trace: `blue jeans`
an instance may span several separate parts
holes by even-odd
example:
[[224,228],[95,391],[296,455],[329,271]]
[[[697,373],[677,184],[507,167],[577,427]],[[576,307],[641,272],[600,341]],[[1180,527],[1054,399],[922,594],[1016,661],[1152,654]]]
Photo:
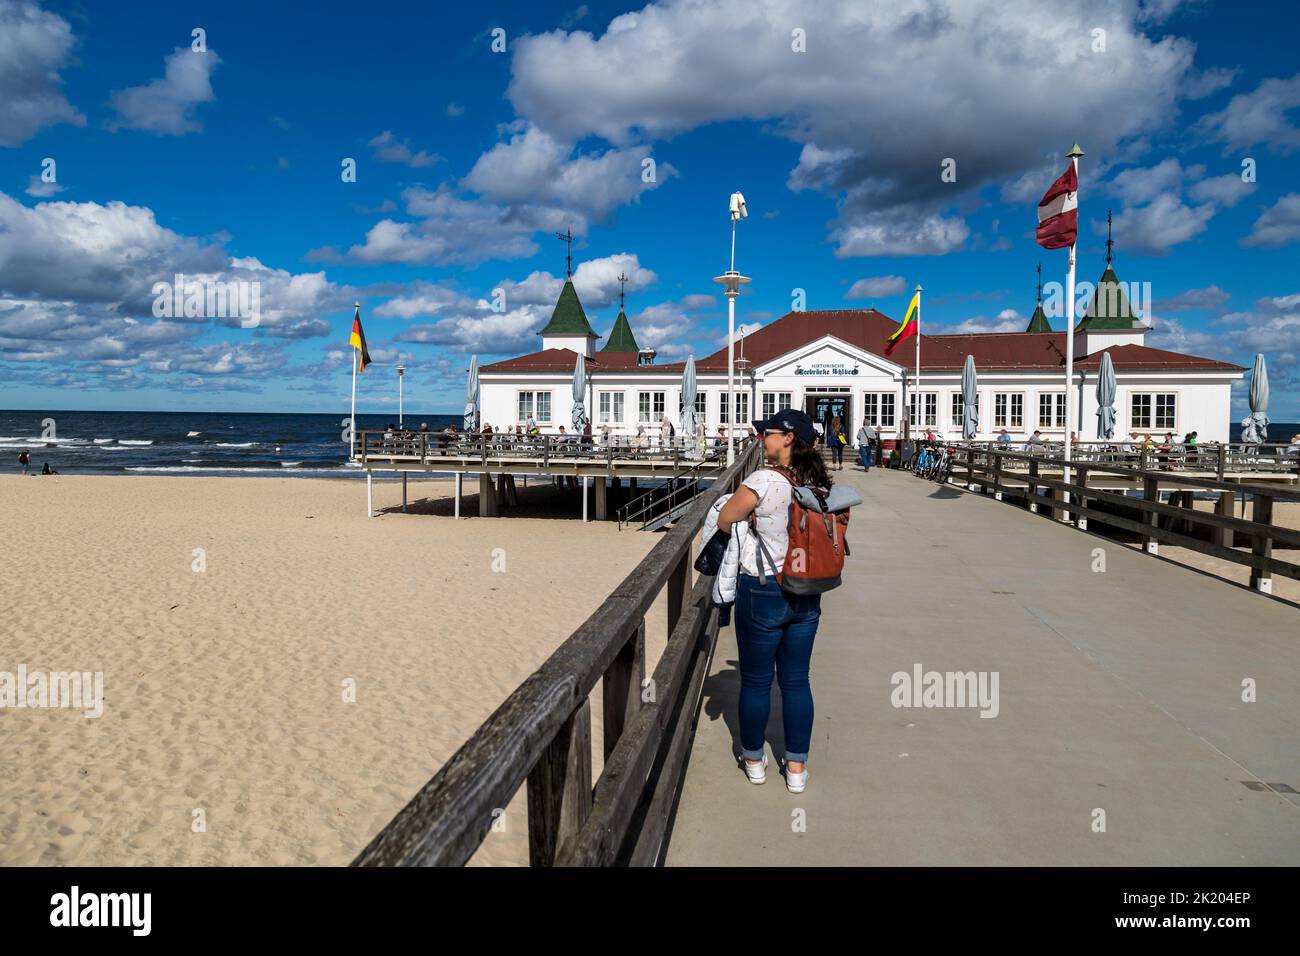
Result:
[[864,470],[870,471],[873,454],[870,442],[865,442],[860,445],[858,450],[860,462]]
[[809,682],[810,659],[821,610],[821,595],[794,596],[784,592],[770,574],[764,587],[756,577],[742,572],[738,577],[735,607],[735,631],[738,645],[741,680],[739,712],[743,757],[761,761],[770,709],[770,691],[774,669],[781,692],[786,761],[807,761],[815,709]]

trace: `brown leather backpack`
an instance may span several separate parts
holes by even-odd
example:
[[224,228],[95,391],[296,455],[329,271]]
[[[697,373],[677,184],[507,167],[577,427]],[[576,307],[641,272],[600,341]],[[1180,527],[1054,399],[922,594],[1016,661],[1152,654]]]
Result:
[[[777,582],[785,592],[798,595],[819,594],[840,586],[845,557],[850,553],[846,535],[850,514],[849,507],[833,512],[827,510],[824,490],[806,487],[820,506],[820,511],[806,507],[794,492],[798,486],[792,474],[781,466],[768,466],[790,482],[792,491],[787,532],[788,548],[782,570],[776,576]],[[750,523],[761,558],[757,561],[760,583],[765,585],[764,558],[770,567],[776,566],[758,533],[752,514]]]

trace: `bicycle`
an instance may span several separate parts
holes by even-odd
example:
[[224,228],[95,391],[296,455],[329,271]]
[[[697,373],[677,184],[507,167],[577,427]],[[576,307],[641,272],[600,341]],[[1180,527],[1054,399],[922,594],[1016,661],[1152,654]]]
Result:
[[946,485],[950,478],[955,461],[957,448],[951,446],[946,446],[934,469],[934,479],[937,483]]

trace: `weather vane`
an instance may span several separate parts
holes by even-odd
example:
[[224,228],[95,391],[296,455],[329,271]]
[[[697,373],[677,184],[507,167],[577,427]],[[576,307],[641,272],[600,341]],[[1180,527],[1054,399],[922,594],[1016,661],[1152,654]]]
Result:
[[573,237],[571,233],[571,229],[567,228],[564,234],[556,232],[555,236],[561,241],[565,241],[567,245],[566,252],[566,279],[572,277],[571,252],[571,248]]
[[628,278],[622,271],[618,278],[620,285],[620,311],[624,310],[624,291],[625,284],[628,280]]
[[1039,305],[1041,305],[1042,299],[1042,286],[1041,277],[1042,267],[1040,261],[1037,266],[1037,272],[1038,276],[1037,285],[1037,301]]
[[1111,233],[1112,217],[1111,210],[1108,209],[1107,221],[1108,229],[1107,250],[1106,261],[1108,266],[1111,262],[1112,258],[1113,239],[1111,237]]

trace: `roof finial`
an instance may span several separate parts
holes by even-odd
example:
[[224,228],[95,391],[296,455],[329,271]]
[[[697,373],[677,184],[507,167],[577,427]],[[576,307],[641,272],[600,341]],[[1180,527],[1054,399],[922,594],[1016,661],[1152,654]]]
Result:
[[1037,266],[1037,302],[1040,306],[1042,302],[1042,288],[1041,275],[1042,269],[1040,260]]
[[562,234],[558,232],[555,234],[558,239],[566,242],[566,280],[572,277],[571,252],[573,237],[570,229],[566,227],[566,232]]
[[628,280],[628,278],[622,271],[618,278],[620,285],[620,311],[624,311],[624,300],[625,298],[624,291],[625,284]]
[[1113,239],[1111,237],[1112,217],[1111,210],[1108,209],[1107,222],[1108,228],[1107,251],[1106,260],[1107,266],[1110,266],[1112,258]]

